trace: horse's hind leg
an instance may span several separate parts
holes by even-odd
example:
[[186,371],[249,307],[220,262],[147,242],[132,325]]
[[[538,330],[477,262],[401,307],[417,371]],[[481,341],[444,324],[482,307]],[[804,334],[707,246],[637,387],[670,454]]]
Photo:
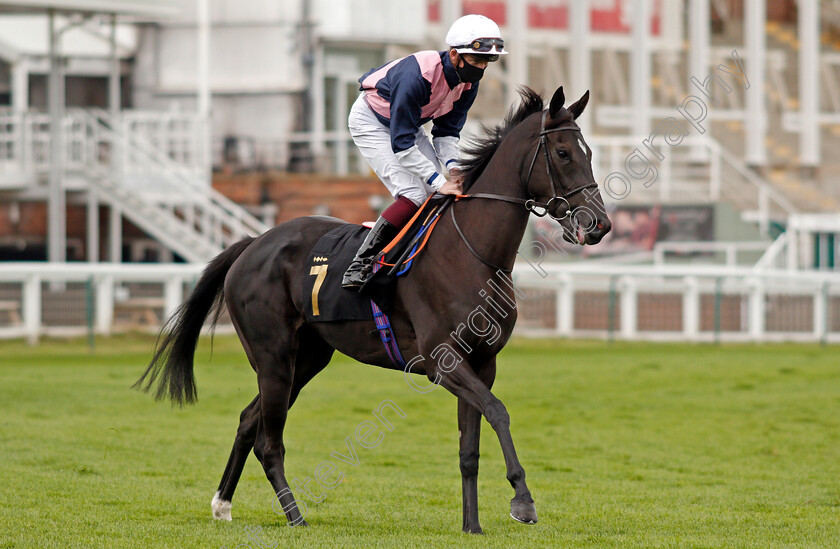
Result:
[[[281,368],[258,370],[258,377],[262,414],[262,431],[264,439],[260,438],[259,431],[255,449],[258,458],[263,454],[261,461],[267,476],[273,487],[277,498],[274,502],[279,504],[291,525],[306,524],[304,520],[306,509],[304,504],[302,513],[286,481],[284,467],[285,447],[283,441],[283,432],[289,408],[294,402],[303,386],[325,367],[333,353],[333,349],[306,327],[302,327],[296,337],[294,368],[290,377],[288,370]],[[282,353],[277,358],[282,360]]]
[[[231,520],[231,501],[245,463],[252,448],[258,459],[262,464],[266,446],[265,436],[261,424],[261,409],[258,395],[243,411],[240,416],[240,422],[233,448],[217,492],[212,501],[213,518]],[[293,405],[302,388],[329,363],[334,351],[328,344],[307,327],[303,327],[299,333],[300,341],[299,350],[296,356],[294,378],[289,404],[289,409]]]
[[217,491],[213,498],[211,505],[214,518],[228,521],[232,520],[231,513],[232,497],[247,459],[252,449],[258,434],[260,425],[260,410],[259,395],[241,412],[240,422],[230,456]]

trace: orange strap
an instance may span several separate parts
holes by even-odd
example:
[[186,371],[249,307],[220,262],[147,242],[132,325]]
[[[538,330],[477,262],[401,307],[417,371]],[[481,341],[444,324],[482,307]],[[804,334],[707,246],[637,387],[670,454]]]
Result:
[[403,228],[397,235],[380,253],[383,255],[387,254],[402,238],[420,215],[434,194],[431,194],[412,217],[404,226]]
[[[425,246],[433,230],[437,223],[441,219],[438,216],[432,223],[426,232],[425,236],[422,242],[416,251],[408,258],[403,262],[403,266],[413,260],[422,250]],[[395,264],[386,263],[380,259],[378,262],[381,266],[394,267]]]

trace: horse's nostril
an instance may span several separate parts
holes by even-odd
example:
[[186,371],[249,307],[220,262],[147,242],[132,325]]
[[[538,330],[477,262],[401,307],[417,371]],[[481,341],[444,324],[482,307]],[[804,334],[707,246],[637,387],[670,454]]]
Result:
[[597,227],[599,230],[604,228],[604,227],[603,223],[599,222],[597,225]]

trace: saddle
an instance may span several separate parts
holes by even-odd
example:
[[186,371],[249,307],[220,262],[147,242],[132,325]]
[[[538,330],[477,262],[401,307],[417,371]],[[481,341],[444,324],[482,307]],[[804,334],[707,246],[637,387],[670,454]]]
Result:
[[386,314],[391,311],[397,278],[407,274],[423,248],[440,216],[453,200],[447,198],[435,200],[429,198],[397,236],[382,251],[376,261],[372,275],[358,293],[341,288],[342,277],[363,241],[369,229],[360,225],[352,224],[341,225],[322,236],[311,249],[305,267],[308,276],[303,288],[303,299],[306,319],[311,322],[324,322],[348,320],[373,320],[371,300]]

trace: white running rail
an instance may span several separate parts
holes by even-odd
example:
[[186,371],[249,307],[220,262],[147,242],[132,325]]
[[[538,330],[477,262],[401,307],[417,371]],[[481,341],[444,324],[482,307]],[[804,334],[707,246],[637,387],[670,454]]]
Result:
[[521,335],[544,336],[614,338],[625,340],[767,342],[771,341],[840,342],[840,273],[808,271],[755,270],[751,268],[713,265],[653,266],[580,264],[516,264],[513,274],[515,285],[520,289],[517,330]]
[[[717,266],[650,266],[589,264],[533,265],[524,262],[516,264],[513,275],[519,295],[517,301],[517,334],[528,336],[616,338],[630,340],[689,341],[767,341],[840,342],[840,273],[809,271],[755,271],[749,268]],[[33,342],[45,335],[107,334],[125,330],[155,330],[181,304],[199,278],[202,265],[168,264],[0,263],[0,338],[26,338]],[[229,321],[223,316],[222,326],[230,330]]]
[[[688,256],[695,253],[710,254],[724,253],[724,265],[735,267],[742,263],[754,265],[754,256],[759,253],[764,253],[772,243],[768,241],[733,241],[729,242],[723,241],[665,241],[654,243],[653,252],[653,265],[665,265],[669,255]],[[752,256],[747,261],[739,263],[739,254]],[[705,263],[714,262],[710,258],[704,257]]]

